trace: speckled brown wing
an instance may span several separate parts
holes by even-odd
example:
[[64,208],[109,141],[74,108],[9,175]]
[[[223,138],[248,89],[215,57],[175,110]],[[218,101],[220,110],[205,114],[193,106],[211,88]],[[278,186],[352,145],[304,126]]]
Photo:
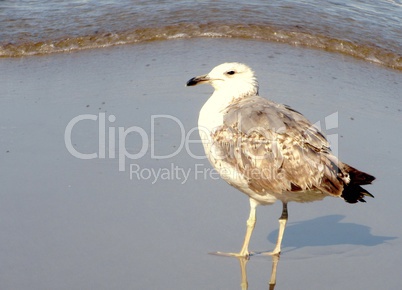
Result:
[[246,177],[250,189],[257,193],[262,195],[266,192],[279,194],[283,192],[318,190],[334,196],[341,196],[344,189],[350,182],[350,177],[347,171],[348,166],[342,163],[331,153],[327,140],[302,114],[286,106],[272,102],[258,96],[250,96],[231,103],[224,112],[224,124],[215,130],[212,134],[212,150],[219,153],[221,161],[231,166]]

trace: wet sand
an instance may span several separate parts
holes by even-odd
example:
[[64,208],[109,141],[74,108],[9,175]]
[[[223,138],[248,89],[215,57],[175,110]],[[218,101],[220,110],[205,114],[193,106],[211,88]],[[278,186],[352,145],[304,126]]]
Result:
[[[350,205],[331,197],[315,204],[289,204],[289,225],[284,238],[282,255],[278,266],[277,289],[324,289],[372,289],[381,289],[385,281],[388,288],[398,288],[402,259],[398,254],[402,249],[400,224],[402,196],[399,191],[402,139],[400,135],[402,120],[402,73],[340,55],[263,42],[225,39],[199,39],[167,41],[39,57],[0,60],[0,174],[1,178],[0,207],[0,289],[239,289],[241,280],[238,260],[207,255],[212,251],[238,251],[241,245],[249,209],[247,197],[216,177],[207,161],[198,157],[203,155],[196,131],[198,112],[212,91],[210,86],[184,87],[186,81],[194,76],[209,72],[212,67],[226,61],[237,61],[249,64],[260,78],[260,95],[290,105],[318,124],[333,142],[333,147],[342,160],[377,177],[375,183],[367,189],[376,196],[365,204]],[[271,250],[275,243],[281,207],[279,203],[270,207],[258,207],[258,221],[250,246],[253,251]],[[271,269],[271,258],[252,257],[247,266],[250,289],[266,289]]]

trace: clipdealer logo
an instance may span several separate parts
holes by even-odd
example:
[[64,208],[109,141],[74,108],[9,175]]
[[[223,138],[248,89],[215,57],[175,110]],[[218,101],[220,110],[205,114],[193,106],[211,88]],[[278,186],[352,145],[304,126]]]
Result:
[[[66,126],[64,134],[64,139],[66,148],[70,154],[76,158],[84,160],[99,159],[118,159],[118,171],[125,172],[127,168],[127,160],[134,161],[128,165],[130,180],[147,180],[154,184],[159,180],[175,180],[184,184],[191,176],[195,179],[219,179],[220,176],[225,179],[225,175],[234,173],[233,169],[229,172],[219,172],[211,167],[205,166],[205,162],[201,163],[194,163],[194,168],[184,168],[172,163],[168,166],[161,168],[146,168],[139,165],[139,160],[150,153],[150,158],[159,160],[173,158],[183,150],[192,158],[198,160],[202,160],[206,159],[206,155],[196,155],[190,147],[195,144],[200,144],[203,142],[199,138],[199,130],[205,136],[210,136],[210,132],[206,128],[198,127],[194,127],[186,132],[184,125],[177,117],[170,115],[162,114],[150,116],[150,133],[138,126],[122,127],[112,126],[116,120],[116,116],[112,114],[107,116],[103,111],[97,114],[81,114],[71,119]],[[158,123],[169,122],[174,122],[174,126],[180,130],[180,137],[174,151],[167,154],[158,154],[156,147],[155,128]],[[97,148],[92,153],[86,153],[80,152],[74,145],[73,140],[73,130],[80,130],[75,127],[80,123],[95,122],[97,128],[98,138]],[[331,145],[332,152],[337,156],[338,154],[338,135],[331,132],[338,127],[338,111],[325,117],[323,129],[320,121],[313,125],[325,133],[328,141]],[[136,138],[136,144],[140,144],[136,150],[127,150],[126,144],[126,140],[129,135]],[[214,159],[225,158],[225,156],[213,156]],[[263,156],[256,156],[256,158],[266,158]],[[202,140],[208,142],[211,140]]]
[[[205,155],[196,155],[190,147],[194,144],[201,144],[198,135],[199,128],[195,127],[186,132],[183,124],[177,117],[170,115],[151,115],[150,124],[150,134],[140,126],[120,127],[112,126],[116,120],[116,116],[112,114],[107,116],[106,113],[101,112],[97,114],[84,114],[76,116],[69,121],[64,132],[64,140],[67,151],[76,158],[84,160],[99,159],[118,159],[118,170],[122,172],[126,171],[127,165],[127,160],[137,161],[142,158],[147,154],[150,154],[151,159],[167,159],[175,157],[183,150],[194,159],[199,160],[206,159]],[[150,180],[153,184],[158,180],[164,179],[186,181],[189,177],[192,170],[195,177],[203,176],[209,171],[208,175],[213,178],[218,174],[206,166],[203,171],[200,164],[196,164],[194,168],[181,168],[173,163],[167,168],[142,168],[137,162],[129,164],[130,175],[130,179],[135,179]],[[155,128],[158,122],[166,122],[173,121],[174,126],[180,130],[180,137],[174,151],[167,154],[161,154],[157,151],[156,146],[157,142],[155,136],[156,132]],[[94,152],[88,153],[80,152],[73,143],[73,134],[74,130],[79,130],[77,125],[86,122],[94,122],[98,132],[98,144]],[[130,135],[141,145],[135,150],[128,150],[126,146],[126,139]]]

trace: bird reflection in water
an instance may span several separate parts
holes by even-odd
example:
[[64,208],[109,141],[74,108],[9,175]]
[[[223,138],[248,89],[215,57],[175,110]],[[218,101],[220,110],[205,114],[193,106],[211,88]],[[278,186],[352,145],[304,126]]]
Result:
[[[247,266],[247,264],[249,260],[248,258],[241,257],[237,257],[238,260],[240,265],[241,277],[241,281],[240,285],[242,290],[247,290],[248,288]],[[269,290],[274,290],[276,285],[276,280],[277,268],[280,257],[279,253],[271,256],[272,258],[272,267],[271,274],[269,282]]]

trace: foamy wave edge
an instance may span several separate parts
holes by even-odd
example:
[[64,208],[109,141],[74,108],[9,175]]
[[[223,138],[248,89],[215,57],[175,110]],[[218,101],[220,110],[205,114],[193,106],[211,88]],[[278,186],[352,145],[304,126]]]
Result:
[[398,70],[402,70],[402,55],[396,51],[381,48],[375,45],[360,44],[347,40],[335,39],[324,35],[314,34],[304,31],[298,27],[280,29],[263,25],[245,25],[210,23],[202,25],[181,24],[163,27],[134,29],[134,30],[115,33],[108,33],[91,35],[32,43],[6,44],[0,45],[0,57],[17,57],[71,52],[88,49],[102,48],[119,45],[140,43],[154,41],[177,39],[196,38],[233,38],[250,39],[275,42],[285,43],[296,46],[308,47],[327,51],[340,53]]

